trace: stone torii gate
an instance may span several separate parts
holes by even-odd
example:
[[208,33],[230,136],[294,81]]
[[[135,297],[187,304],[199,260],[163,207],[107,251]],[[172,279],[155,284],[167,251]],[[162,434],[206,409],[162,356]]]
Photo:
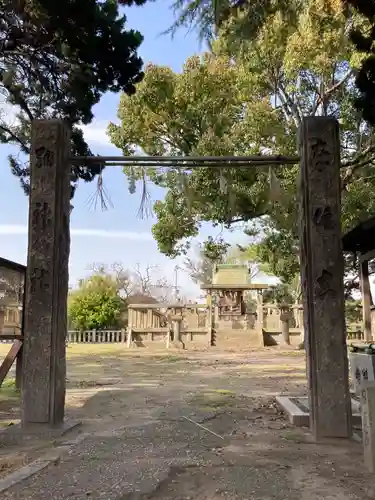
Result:
[[[300,178],[300,212],[301,270],[302,278],[311,418],[311,428],[316,439],[324,437],[351,437],[351,412],[348,382],[348,369],[344,314],[343,265],[340,218],[340,151],[338,123],[332,118],[322,117],[303,118],[300,134],[301,173]],[[22,424],[26,427],[30,424],[40,424],[44,428],[63,425],[64,415],[66,362],[65,353],[65,341],[67,326],[68,264],[69,254],[70,169],[72,161],[70,149],[70,134],[68,126],[63,121],[49,120],[32,122],[30,170],[31,178],[29,221],[29,240],[26,285],[24,360],[22,388]],[[231,165],[253,166],[270,163],[297,163],[291,160],[283,162],[280,157],[255,157],[231,159]],[[211,159],[194,159],[196,166]],[[217,158],[217,163],[224,165],[225,158]],[[177,162],[178,158],[169,158],[169,163]],[[101,157],[94,157],[91,161],[99,161]],[[181,159],[187,163],[189,157]]]

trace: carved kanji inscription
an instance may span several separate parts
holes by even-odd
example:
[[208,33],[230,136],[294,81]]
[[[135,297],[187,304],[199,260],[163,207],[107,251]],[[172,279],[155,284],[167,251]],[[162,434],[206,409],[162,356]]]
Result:
[[52,168],[54,164],[55,160],[55,155],[53,151],[49,150],[44,147],[40,147],[35,150],[35,158],[36,162],[35,163],[37,168],[50,167]]
[[332,209],[330,206],[326,206],[322,208],[321,207],[316,209],[313,216],[313,219],[316,225],[321,226],[326,230],[333,229],[333,216]]

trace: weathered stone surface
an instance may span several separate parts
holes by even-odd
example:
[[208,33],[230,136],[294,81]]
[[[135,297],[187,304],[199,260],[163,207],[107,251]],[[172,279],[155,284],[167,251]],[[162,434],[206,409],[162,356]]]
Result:
[[31,186],[29,212],[29,240],[26,285],[24,360],[22,387],[22,424],[40,424],[57,425],[63,422],[64,414],[66,362],[65,357],[65,341],[67,325],[68,264],[70,243],[69,228],[70,198],[70,134],[68,126],[63,122],[54,120],[34,121],[32,125],[30,166],[31,170]]
[[300,191],[300,211],[301,273],[304,313],[304,327],[306,339],[308,366],[309,393],[311,404],[311,427],[315,438],[334,437],[351,437],[351,413],[348,383],[348,367],[345,332],[343,274],[344,267],[341,241],[340,162],[339,128],[336,120],[325,117],[308,117],[303,120],[300,132],[301,164]]
[[362,384],[361,394],[362,429],[364,452],[364,459],[366,467],[372,472],[375,472],[375,384],[373,383]]
[[360,261],[360,277],[362,300],[362,311],[364,334],[364,341],[372,341],[371,315],[371,291],[369,275],[369,261]]

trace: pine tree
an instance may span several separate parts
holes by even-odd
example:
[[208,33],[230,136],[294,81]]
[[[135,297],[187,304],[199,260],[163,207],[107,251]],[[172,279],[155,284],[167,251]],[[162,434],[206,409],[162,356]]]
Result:
[[[30,154],[30,128],[32,119],[59,118],[67,120],[72,126],[72,155],[88,156],[92,154],[78,125],[91,123],[93,116],[92,109],[106,91],[130,93],[135,93],[135,84],[143,79],[142,62],[136,53],[143,39],[139,32],[125,29],[126,17],[118,14],[118,0],[33,0],[0,0],[0,92],[5,98],[6,105],[0,118],[0,142],[18,145],[22,153]],[[72,171],[72,196],[78,179],[91,181],[102,167],[82,164],[74,167]],[[14,156],[10,156],[10,165],[13,173],[18,176],[26,193],[29,188],[29,165]]]
[[375,0],[346,0],[348,4],[352,6],[368,20],[371,26],[370,30],[353,30],[351,37],[358,50],[369,54],[363,61],[356,78],[356,85],[360,93],[360,97],[356,100],[356,106],[362,112],[363,116],[370,124],[375,125],[375,50],[374,46],[375,38]]

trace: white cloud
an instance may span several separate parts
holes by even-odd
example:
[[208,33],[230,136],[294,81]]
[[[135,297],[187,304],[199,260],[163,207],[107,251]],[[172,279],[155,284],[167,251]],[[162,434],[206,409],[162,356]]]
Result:
[[[79,237],[91,237],[112,239],[143,240],[149,241],[153,239],[151,233],[142,232],[140,233],[128,231],[121,231],[97,229],[71,228],[71,235]],[[28,229],[26,225],[10,225],[0,224],[0,235],[25,235],[28,233]]]
[[106,147],[114,147],[110,142],[109,138],[107,134],[107,128],[110,121],[98,120],[94,120],[90,125],[84,125],[80,126],[84,134],[85,140],[90,144],[94,145],[98,145]]
[[[84,137],[86,141],[94,146],[110,147],[114,147],[110,142],[109,138],[107,134],[107,128],[109,124],[109,120],[100,120],[94,119],[92,123],[88,125],[79,125],[79,129],[80,127],[84,133]],[[19,110],[18,107],[13,106],[8,103],[0,96],[0,114],[2,117],[6,117],[6,122],[12,124],[12,126],[17,125],[16,115]]]
[[143,232],[144,233],[140,233],[125,231],[104,230],[98,229],[71,229],[71,235],[76,236],[88,237],[109,238],[121,239],[136,240],[152,240],[152,234]]
[[3,235],[22,235],[27,234],[28,230],[27,226],[21,225],[9,225],[1,224],[0,227],[0,234]]

